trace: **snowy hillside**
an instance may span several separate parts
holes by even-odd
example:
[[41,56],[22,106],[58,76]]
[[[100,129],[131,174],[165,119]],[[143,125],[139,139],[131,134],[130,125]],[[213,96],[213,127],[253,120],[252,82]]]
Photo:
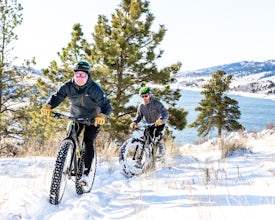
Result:
[[177,84],[182,87],[193,88],[201,88],[204,84],[208,82],[212,74],[216,72],[216,70],[221,70],[233,75],[233,80],[231,86],[231,92],[242,92],[262,95],[267,96],[275,96],[275,60],[270,60],[263,62],[247,62],[247,61],[217,66],[193,71],[182,72],[177,75]]
[[253,74],[261,73],[265,72],[270,74],[268,75],[275,75],[275,60],[266,60],[268,61],[261,62],[249,61],[251,62],[245,61],[244,61],[233,63],[215,66],[198,70],[188,71],[180,73],[179,76],[208,76],[210,75],[217,70],[222,70],[237,77],[240,77]]
[[[117,156],[110,159],[100,157],[94,186],[91,193],[78,196],[75,191],[73,182],[69,182],[63,199],[59,205],[52,205],[48,203],[49,187],[55,158],[35,157],[0,159],[0,220],[58,220],[62,219],[71,220],[127,219],[132,220],[141,219],[160,220],[158,219],[189,220],[242,220],[246,219],[255,220],[261,219],[270,220],[275,219],[275,159],[275,130],[265,130],[260,133],[242,134],[242,138],[246,139],[247,150],[238,151],[227,159],[221,159],[221,153],[217,147],[216,141],[212,140],[200,145],[186,145],[181,147],[181,152],[175,155],[168,155],[166,164],[156,170],[138,177],[127,179],[121,174]],[[231,139],[238,138],[237,133],[231,135]]]

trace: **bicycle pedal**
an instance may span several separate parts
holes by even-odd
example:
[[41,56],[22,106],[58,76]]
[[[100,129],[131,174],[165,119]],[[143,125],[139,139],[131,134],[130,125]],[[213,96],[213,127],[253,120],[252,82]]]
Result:
[[87,186],[88,185],[88,181],[89,181],[88,175],[86,175],[84,174],[79,181],[79,184],[83,186]]
[[82,186],[87,186],[87,183],[84,181],[79,181],[79,184]]

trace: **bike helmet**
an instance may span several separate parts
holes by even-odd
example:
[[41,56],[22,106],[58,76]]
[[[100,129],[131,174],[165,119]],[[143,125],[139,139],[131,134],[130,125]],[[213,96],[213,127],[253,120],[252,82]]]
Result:
[[148,87],[142,87],[139,91],[139,95],[146,94],[150,93],[151,91],[152,90]]
[[79,71],[83,71],[87,73],[88,75],[90,72],[91,68],[89,63],[85,61],[82,61],[78,62],[74,69],[74,72]]

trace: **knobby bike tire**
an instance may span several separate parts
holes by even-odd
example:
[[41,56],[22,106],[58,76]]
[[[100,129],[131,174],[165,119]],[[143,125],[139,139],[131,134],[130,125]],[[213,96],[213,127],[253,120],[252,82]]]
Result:
[[139,175],[143,173],[151,166],[152,160],[152,156],[150,156],[150,153],[147,148],[142,149],[145,143],[143,139],[139,138],[131,138],[127,140],[126,140],[121,147],[120,153],[119,156],[119,162],[121,166],[122,170],[122,173],[127,177],[131,177],[135,175]]
[[59,204],[63,196],[66,186],[67,182],[67,178],[70,167],[71,162],[73,155],[74,143],[70,140],[65,140],[60,144],[56,160],[51,183],[50,188],[50,197],[49,199],[50,203],[55,205]]
[[92,160],[90,171],[88,176],[89,180],[88,184],[85,186],[81,185],[79,182],[79,181],[81,178],[83,173],[84,165],[85,153],[82,153],[79,159],[78,164],[78,173],[77,171],[75,186],[77,195],[78,194],[88,193],[91,191],[94,181],[96,172],[97,164],[97,156],[95,148],[94,149],[94,154]]

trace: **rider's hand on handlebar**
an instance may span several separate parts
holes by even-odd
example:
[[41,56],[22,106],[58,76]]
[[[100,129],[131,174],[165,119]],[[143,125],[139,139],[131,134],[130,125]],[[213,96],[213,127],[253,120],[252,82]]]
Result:
[[135,129],[137,124],[135,123],[137,122],[133,122],[130,124],[130,128],[134,130]]
[[99,114],[99,115],[95,117],[94,122],[94,126],[103,125],[105,123],[106,115],[102,113]]
[[51,105],[47,104],[41,108],[41,114],[47,116],[49,118],[50,117],[51,109]]
[[164,122],[160,119],[159,119],[155,121],[155,125],[158,126],[162,125],[163,123]]

